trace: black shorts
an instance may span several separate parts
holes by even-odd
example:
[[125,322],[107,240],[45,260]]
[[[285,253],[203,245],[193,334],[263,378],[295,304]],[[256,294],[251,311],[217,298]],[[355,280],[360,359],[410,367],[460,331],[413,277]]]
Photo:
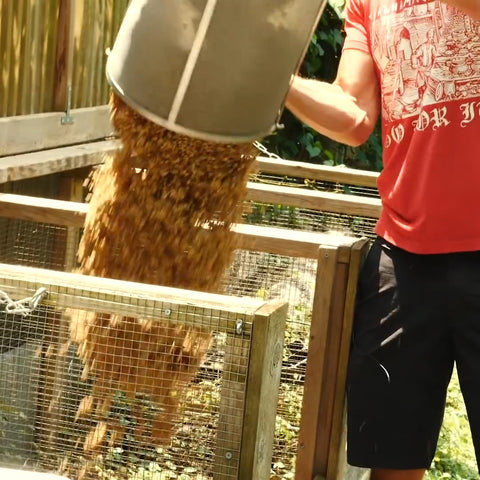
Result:
[[347,386],[348,426],[348,461],[351,465],[373,468],[402,469],[429,468],[433,459],[443,416],[447,389],[455,361],[468,413],[478,464],[480,457],[480,252],[471,252],[431,255],[412,254],[395,247],[381,239],[377,239],[371,249],[360,274]]

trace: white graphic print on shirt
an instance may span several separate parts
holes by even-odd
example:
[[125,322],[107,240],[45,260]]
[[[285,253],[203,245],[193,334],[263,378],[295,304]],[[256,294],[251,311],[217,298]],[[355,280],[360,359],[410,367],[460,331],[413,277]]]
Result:
[[460,107],[467,123],[471,114],[468,99],[477,96],[477,110],[480,93],[480,23],[439,1],[410,0],[402,0],[395,2],[386,2],[380,0],[378,9],[374,14],[371,33],[372,54],[383,76],[382,100],[382,112],[384,120],[389,123],[418,115],[415,125],[417,129],[422,129],[422,115],[426,106],[443,105],[436,110],[438,127],[443,123],[448,125],[446,104],[452,101],[466,101]]

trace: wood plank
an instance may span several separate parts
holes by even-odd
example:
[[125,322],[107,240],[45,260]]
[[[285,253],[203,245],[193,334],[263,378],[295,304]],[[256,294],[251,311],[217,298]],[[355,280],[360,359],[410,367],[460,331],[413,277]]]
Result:
[[[329,234],[282,228],[251,225],[245,224],[236,224],[232,228],[236,235],[236,248],[254,251],[259,251],[297,257],[310,258],[316,258],[318,254],[318,247],[323,244],[335,246],[348,245],[357,240],[355,238],[336,234]],[[72,227],[83,227],[89,204],[10,194],[0,194],[0,217],[6,217]],[[339,261],[344,262],[348,261],[348,255],[341,254]]]
[[[255,298],[245,297],[232,297],[223,295],[124,281],[44,269],[40,269],[15,265],[0,264],[0,279],[3,288],[15,289],[19,291],[34,290],[43,286],[50,287],[50,295],[62,302],[76,302],[73,308],[88,308],[89,302],[96,301],[103,304],[106,309],[108,304],[118,304],[131,305],[133,296],[145,300],[144,305],[145,312],[152,308],[152,302],[168,304],[171,308],[179,308],[183,305],[213,310],[211,314],[232,313],[241,314],[246,317],[252,317],[267,302]],[[149,315],[153,317],[159,314],[152,310]],[[65,300],[65,296],[72,297],[78,296],[77,300],[70,298]],[[131,308],[141,308],[140,302]]]
[[379,173],[345,167],[333,167],[302,162],[264,157],[261,156],[257,158],[257,168],[260,172],[299,178],[303,178],[343,184],[369,187],[376,188]]
[[242,445],[242,426],[246,405],[246,398],[248,366],[248,355],[250,347],[250,340],[242,335],[227,335],[225,349],[219,405],[219,418],[216,432],[214,462],[212,467],[214,480],[223,480],[229,478],[239,478],[239,461]]
[[17,469],[3,468],[0,467],[0,477],[4,480],[69,480],[65,477],[52,473],[43,473]]
[[[296,178],[303,178],[343,184],[376,188],[379,173],[344,167],[332,167],[301,162],[258,156],[252,171]],[[132,160],[137,168],[146,168],[146,162],[140,157],[134,157]]]
[[103,163],[105,156],[113,154],[119,147],[119,140],[103,140],[95,142],[28,153],[4,157],[0,158],[0,184],[12,181],[17,181],[61,172],[65,172],[81,168],[89,167]]
[[334,409],[332,413],[332,431],[330,443],[330,448],[328,460],[327,480],[339,480],[343,479],[343,469],[345,462],[345,444],[346,440],[344,435],[345,398],[348,362],[351,342],[351,337],[354,315],[359,272],[369,248],[369,242],[365,239],[361,239],[351,246],[351,254],[346,291],[339,349],[337,371],[335,375],[336,383],[334,398]]
[[42,223],[49,223],[59,225],[78,227],[83,227],[86,214],[88,210],[88,204],[57,200],[3,193],[0,193],[0,217],[12,218],[37,222]]
[[282,365],[282,357],[288,304],[281,300],[276,303],[267,304],[255,314],[250,349],[247,387],[244,413],[242,439],[242,447],[240,457],[239,480],[260,480],[269,478],[271,469],[279,388]]
[[328,212],[352,215],[373,218],[378,218],[382,208],[380,199],[359,196],[317,191],[281,186],[261,184],[249,182],[248,186],[247,199],[252,201],[282,205],[287,205],[291,206]]
[[[311,325],[305,377],[298,445],[295,478],[299,480],[311,479],[315,474],[326,475],[328,450],[317,452],[317,442],[318,426],[321,419],[320,403],[322,398],[323,388],[323,379],[325,374],[328,325],[330,316],[334,286],[335,274],[337,267],[337,249],[333,247],[320,247],[318,255],[318,262],[316,278],[316,286],[313,303]],[[320,469],[315,470],[319,465]]]
[[[352,237],[335,234],[322,233],[299,230],[292,230],[284,228],[250,225],[251,224],[236,224],[232,228],[236,235],[236,245],[240,248],[245,250],[266,252],[281,255],[304,258],[317,258],[319,245],[325,244],[333,246],[348,245],[357,240]],[[345,262],[349,259],[348,253],[347,256],[343,255],[339,260]]]
[[[80,229],[77,227],[67,227],[66,232],[60,230],[54,233],[54,248],[53,253],[54,259],[52,263],[56,265],[63,265],[65,271],[72,271],[78,266],[76,261],[80,238]],[[58,199],[71,202],[81,202],[83,199],[83,178],[76,176],[71,171],[61,175],[59,181],[59,186]]]
[[23,115],[0,118],[0,156],[10,155],[88,142],[103,139],[112,136],[113,132],[109,118],[109,105],[76,109],[70,111],[75,121],[70,125],[61,125],[61,119],[65,113],[61,112],[44,113],[31,115]]
[[337,264],[335,273],[334,284],[332,292],[331,307],[328,322],[327,339],[327,345],[325,353],[325,361],[324,372],[322,380],[322,389],[320,401],[318,407],[320,412],[319,419],[317,426],[316,445],[316,452],[314,464],[314,473],[325,475],[327,480],[329,480],[328,473],[328,468],[331,452],[332,435],[334,434],[333,421],[336,398],[337,376],[340,351],[340,346],[342,343],[342,333],[344,310],[348,277],[349,265],[343,264]]
[[[247,199],[259,202],[288,205],[301,208],[373,218],[378,218],[382,208],[380,200],[371,198],[317,191],[294,189],[290,187],[286,187],[258,184],[249,182],[248,186]],[[92,158],[79,159],[75,157],[65,161],[79,166],[85,166],[91,162],[93,163],[98,162],[99,156]],[[42,169],[46,169],[50,168],[48,161],[30,169],[31,174],[35,174]],[[18,175],[28,176],[28,169],[22,169],[18,167],[12,169]],[[61,159],[57,165],[57,169],[61,169],[65,163]],[[106,144],[104,147],[106,153],[111,153],[110,145]]]

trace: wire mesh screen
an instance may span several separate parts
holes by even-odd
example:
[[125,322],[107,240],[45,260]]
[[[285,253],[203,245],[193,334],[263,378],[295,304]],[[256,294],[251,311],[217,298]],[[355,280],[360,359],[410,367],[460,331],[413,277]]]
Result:
[[[363,216],[329,212],[306,208],[300,208],[292,206],[287,203],[283,204],[279,203],[275,204],[249,201],[245,202],[244,219],[245,223],[262,224],[286,228],[311,231],[332,232],[349,236],[373,238],[376,219]],[[316,191],[350,195],[367,198],[379,198],[377,188],[343,184],[331,182],[294,177],[283,175],[277,175],[260,172],[253,175],[250,180],[254,183],[269,185],[291,187],[292,189]]]
[[[52,330],[51,324],[46,331],[35,327],[36,334],[3,352],[2,368],[9,368],[8,373],[14,379],[28,372],[28,382],[15,390],[29,398],[32,388],[36,399],[28,408],[7,413],[23,421],[29,433],[16,440],[20,429],[15,427],[6,437],[11,446],[4,462],[31,464],[36,468],[55,469],[76,478],[85,475],[107,478],[125,478],[136,480],[142,478],[180,478],[184,480],[209,478],[236,478],[239,450],[231,447],[237,445],[240,429],[236,415],[244,406],[238,399],[230,398],[232,406],[222,406],[221,400],[240,387],[244,394],[244,383],[237,381],[240,359],[246,358],[250,342],[237,339],[238,345],[232,344],[232,336],[212,326],[211,344],[178,407],[180,414],[172,428],[172,441],[167,445],[158,445],[141,439],[150,437],[155,428],[156,407],[148,396],[135,397],[133,405],[127,394],[117,392],[109,399],[112,416],[102,423],[80,418],[75,422],[82,401],[87,402],[95,385],[82,380],[83,363],[73,346],[66,350],[60,370],[52,352],[58,347],[46,346],[45,335]],[[309,335],[315,291],[323,286],[317,283],[317,263],[315,259],[237,249],[232,265],[226,273],[224,285],[226,294],[268,300],[279,298],[289,303],[281,366],[281,375],[271,472],[272,478],[286,479],[294,477]],[[12,220],[0,219],[5,227],[0,230],[0,262],[57,269],[74,268],[80,231],[76,229]],[[340,214],[282,204],[246,201],[243,215],[245,223],[331,234],[337,245],[340,237],[374,237],[375,219],[356,215]],[[253,176],[251,181],[296,188],[377,197],[376,189],[262,174]],[[65,415],[40,423],[36,411],[55,411],[60,404]],[[49,386],[53,383],[45,373],[52,371],[64,382],[61,389]],[[228,433],[229,439],[222,438],[223,450],[218,446],[217,432],[222,429]],[[87,436],[95,454],[94,458],[84,446]],[[100,436],[103,440],[102,449],[98,454],[95,443]],[[95,310],[81,309],[85,321]],[[54,336],[59,337],[61,322],[55,325]],[[13,458],[21,449],[29,453],[17,459]],[[7,432],[13,422],[9,420],[4,426]],[[138,421],[138,411],[147,417]],[[12,406],[10,400],[4,403],[7,410]],[[43,324],[52,317],[44,314]],[[61,431],[55,430],[55,425],[62,425]],[[66,453],[57,447],[64,444]],[[65,323],[65,311],[60,317]]]
[[[54,470],[73,479],[103,478],[108,479],[219,479],[238,478],[250,357],[253,353],[253,313],[263,302],[243,300],[225,311],[196,305],[194,295],[185,295],[185,304],[175,304],[139,295],[72,286],[42,281],[49,297],[40,304],[24,281],[5,279],[3,272],[0,276],[0,376],[0,463],[4,466],[20,466],[35,470]],[[282,344],[283,335],[276,340]]]
[[55,225],[21,220],[0,218],[0,262],[5,263],[57,270],[70,269],[74,264],[80,236],[79,230]]
[[237,251],[233,263],[226,276],[226,293],[234,295],[244,295],[268,299],[281,298],[289,303],[286,326],[277,414],[272,467],[273,478],[293,478],[298,445],[298,439],[303,393],[303,388],[307,356],[309,333],[316,282],[317,260],[291,257],[259,252]]
[[287,205],[265,203],[259,202],[246,202],[245,206],[244,221],[251,224],[275,226],[292,229],[318,232],[333,233],[339,235],[373,238],[375,237],[374,229],[377,220],[370,218],[310,209],[304,209]]
[[[79,229],[47,223],[0,217],[0,262],[5,263],[57,270],[69,270],[75,267],[75,259],[80,237]],[[61,196],[62,175],[57,174],[31,179],[0,184],[0,192],[55,199]]]

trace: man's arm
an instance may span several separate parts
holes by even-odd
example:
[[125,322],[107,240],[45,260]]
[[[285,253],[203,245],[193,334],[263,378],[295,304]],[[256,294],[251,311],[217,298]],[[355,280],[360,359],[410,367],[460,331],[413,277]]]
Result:
[[448,4],[461,10],[471,17],[475,19],[480,20],[480,0],[442,0],[443,2]]
[[302,121],[322,134],[342,143],[353,146],[357,146],[366,141],[374,129],[380,112],[380,92],[373,61],[370,55],[359,50],[348,49],[343,52],[339,66],[336,80],[333,84],[297,77],[294,80],[286,101],[287,108]]

